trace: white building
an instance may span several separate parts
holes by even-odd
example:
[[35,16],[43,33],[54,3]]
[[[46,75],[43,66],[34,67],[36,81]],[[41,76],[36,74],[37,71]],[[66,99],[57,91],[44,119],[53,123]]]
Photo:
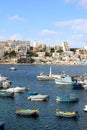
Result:
[[4,55],[5,49],[2,47],[0,47],[0,57],[1,59]]
[[67,42],[63,42],[62,45],[64,53],[66,51],[70,51],[69,43]]

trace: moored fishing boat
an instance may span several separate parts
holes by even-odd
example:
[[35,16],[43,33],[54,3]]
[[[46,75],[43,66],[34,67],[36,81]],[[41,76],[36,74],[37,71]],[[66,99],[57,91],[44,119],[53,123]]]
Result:
[[30,90],[29,95],[38,95],[38,92],[32,91],[31,92]]
[[74,112],[66,111],[61,111],[58,109],[56,109],[56,117],[60,117],[69,118],[78,118],[79,117],[78,112]]
[[67,85],[72,84],[73,80],[72,82],[72,77],[68,75],[64,74],[62,75],[60,75],[60,77],[55,79],[55,83],[59,85],[63,84]]
[[86,91],[87,89],[87,84],[84,84],[83,87]]
[[13,66],[11,66],[10,69],[12,71],[16,71],[18,69]]
[[11,81],[9,80],[2,80],[4,81],[0,81],[0,88],[2,88],[6,89],[10,87],[11,85]]
[[52,70],[50,65],[50,70],[49,74],[41,73],[39,73],[41,74],[37,76],[37,79],[41,81],[51,81],[60,76],[61,75],[56,74],[52,74]]
[[39,73],[41,74],[37,76],[37,79],[41,81],[45,81],[54,80],[51,76],[50,78],[49,75],[43,73]]
[[20,93],[26,91],[30,90],[29,89],[28,87],[16,87],[12,88],[9,88],[4,90],[0,90],[0,91],[5,92],[9,92]]
[[8,79],[9,78],[0,74],[0,81],[4,81]]
[[50,98],[49,97],[48,95],[43,95],[39,94],[37,95],[33,95],[28,97],[27,99],[31,101],[46,101]]
[[35,109],[37,110],[27,109],[17,109],[16,112],[17,115],[26,116],[30,116],[35,117],[39,116],[39,110]]
[[73,89],[84,89],[83,84],[84,83],[76,82],[72,82]]
[[0,91],[0,97],[13,98],[14,98],[14,94],[15,93],[11,92]]
[[56,101],[61,102],[78,102],[79,101],[78,97],[75,96],[75,94],[68,94],[70,95],[62,96],[57,96]]
[[83,110],[86,112],[87,112],[87,106],[86,104]]

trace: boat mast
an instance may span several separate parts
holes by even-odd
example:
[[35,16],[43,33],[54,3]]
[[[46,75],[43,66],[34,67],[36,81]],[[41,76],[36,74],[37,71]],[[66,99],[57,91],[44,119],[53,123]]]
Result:
[[49,77],[52,77],[52,70],[50,65],[50,70]]

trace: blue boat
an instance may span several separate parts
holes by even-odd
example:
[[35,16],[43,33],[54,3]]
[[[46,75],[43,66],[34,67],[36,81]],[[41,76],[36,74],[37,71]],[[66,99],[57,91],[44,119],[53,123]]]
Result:
[[61,111],[58,109],[56,109],[56,117],[71,118],[78,118],[79,117],[78,112],[74,112],[66,111]]
[[38,92],[31,91],[30,90],[29,95],[38,95]]
[[83,84],[78,82],[72,82],[72,85],[74,89],[84,89]]
[[56,101],[63,102],[78,102],[79,101],[78,97],[75,96],[75,94],[69,94],[71,95],[61,96],[57,96]]

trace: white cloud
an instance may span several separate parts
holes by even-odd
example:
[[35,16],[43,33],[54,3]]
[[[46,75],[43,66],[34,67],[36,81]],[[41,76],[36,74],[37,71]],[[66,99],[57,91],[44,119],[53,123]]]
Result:
[[74,1],[72,0],[63,0],[68,3]]
[[74,34],[76,35],[72,35],[72,39],[78,41],[82,41],[83,37],[83,35],[81,34]]
[[78,4],[83,7],[86,8],[87,8],[87,0],[78,0]]
[[17,21],[24,22],[26,20],[24,18],[17,15],[15,15],[8,18],[10,21]]
[[7,37],[5,36],[0,35],[0,40],[3,40],[1,41],[6,40],[7,40]]
[[[55,24],[57,27],[66,29],[67,28],[68,29],[70,29],[76,33],[87,33],[87,19],[73,19],[75,20],[61,21],[55,22]],[[65,27],[66,27],[66,28],[65,28]]]
[[49,46],[53,46],[61,44],[59,40],[53,40],[50,38],[48,39],[44,39],[43,43],[47,44]]
[[11,40],[23,40],[23,39],[22,35],[18,34],[15,34],[11,36],[8,38]]
[[80,24],[85,23],[87,22],[87,19],[74,19],[76,20],[71,20],[63,21],[59,21],[55,22],[55,25],[58,26],[63,27],[76,25]]
[[74,3],[80,6],[80,7],[87,8],[87,0],[63,0],[67,3],[76,2]]
[[52,30],[45,29],[41,31],[40,34],[43,35],[54,35],[58,33]]
[[23,40],[23,39],[22,35],[17,33],[18,34],[14,34],[10,36],[2,35],[0,35],[0,40],[3,40],[1,41],[6,40]]
[[5,31],[7,30],[4,29],[0,30],[0,34],[7,32]]
[[74,20],[61,21],[57,21],[55,24],[57,28],[58,26],[58,30],[62,31],[60,30],[62,30],[63,34],[62,32],[62,37],[60,38],[65,38],[69,39],[70,43],[74,42],[75,44],[76,42],[76,47],[78,43],[78,47],[81,42],[81,44],[86,41],[87,41],[87,19],[72,19]]

